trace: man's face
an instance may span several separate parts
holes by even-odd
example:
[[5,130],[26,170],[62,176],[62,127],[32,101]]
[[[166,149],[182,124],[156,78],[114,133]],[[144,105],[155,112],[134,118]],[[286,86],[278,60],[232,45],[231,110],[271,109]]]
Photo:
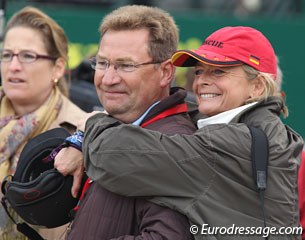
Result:
[[110,62],[110,66],[106,70],[96,69],[94,80],[98,96],[103,106],[108,113],[114,117],[124,122],[129,123],[134,121],[144,113],[150,105],[160,99],[163,90],[160,84],[162,76],[162,71],[159,65],[150,64],[140,66],[133,71],[129,72],[124,71],[120,66],[127,64],[137,64],[151,62],[152,60],[148,53],[148,39],[149,35],[148,30],[144,29],[139,30],[107,31],[102,38],[99,46],[99,50],[97,56],[97,65],[102,64],[106,61]]

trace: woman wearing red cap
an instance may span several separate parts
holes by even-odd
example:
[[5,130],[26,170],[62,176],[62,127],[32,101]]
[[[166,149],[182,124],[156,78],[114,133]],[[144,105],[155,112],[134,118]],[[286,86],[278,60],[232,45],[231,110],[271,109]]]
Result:
[[[275,53],[270,43],[262,33],[250,27],[225,27],[211,34],[198,50],[179,50],[172,57],[173,64],[179,67],[194,67],[195,75],[193,90],[196,96],[199,111],[204,117],[198,121],[198,131],[192,136],[179,135],[169,136],[130,125],[123,124],[115,119],[104,114],[98,114],[90,118],[86,124],[86,132],[83,145],[84,161],[88,176],[109,190],[126,196],[146,196],[153,202],[173,208],[187,215],[192,224],[196,224],[191,229],[197,239],[259,239],[263,236],[272,239],[300,239],[300,229],[279,229],[283,227],[299,227],[299,219],[297,185],[297,174],[303,142],[299,135],[281,122],[280,113],[286,116],[288,112],[283,99],[279,94],[275,80],[277,67]],[[267,175],[267,186],[264,196],[260,201],[252,174],[251,152],[252,140],[249,125],[260,129],[266,134],[269,143],[261,146],[268,146],[269,156]],[[258,176],[265,172],[258,171]],[[266,211],[263,215],[262,205]]]

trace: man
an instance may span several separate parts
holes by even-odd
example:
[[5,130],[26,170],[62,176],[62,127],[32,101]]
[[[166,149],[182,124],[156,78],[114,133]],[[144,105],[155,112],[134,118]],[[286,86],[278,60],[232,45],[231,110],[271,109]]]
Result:
[[[299,157],[303,144],[301,137],[283,123],[279,116],[281,112],[287,117],[287,111],[284,99],[279,95],[276,79],[277,71],[274,51],[268,39],[259,31],[249,27],[238,26],[219,29],[206,38],[200,48],[195,50],[181,50],[172,55],[172,61],[177,67],[194,66],[196,78],[193,86],[200,112],[208,117],[203,118],[198,121],[199,130],[193,135],[188,136],[178,134],[170,136],[154,131],[148,131],[131,125],[123,124],[107,114],[99,114],[92,117],[87,121],[84,142],[89,148],[83,148],[86,170],[100,185],[125,196],[150,196],[155,203],[166,205],[185,213],[193,224],[192,229],[196,235],[196,239],[257,239],[263,235],[267,237],[265,230],[271,228],[292,227],[294,233],[283,235],[271,234],[273,239],[299,239],[299,217],[297,205],[296,183]],[[253,140],[248,126],[254,126],[264,131],[268,139],[269,158],[268,169],[268,185],[264,196],[259,201],[256,184],[253,180],[251,157]],[[255,232],[250,233],[237,230],[251,227]],[[262,215],[264,210],[260,207],[267,208],[266,215]],[[221,47],[210,42],[221,43]],[[286,176],[279,182],[280,176]],[[266,229],[259,233],[258,229]]]
[[[174,76],[174,68],[170,61],[171,54],[176,50],[178,42],[178,31],[173,19],[169,14],[160,9],[156,8],[135,5],[122,7],[114,11],[105,17],[100,27],[101,38],[98,52],[96,57],[93,61],[93,65],[96,71],[94,81],[99,98],[106,111],[112,116],[125,123],[130,123],[149,129],[172,135],[176,133],[190,134],[194,132],[195,128],[187,114],[187,107],[184,99],[186,95],[185,91],[175,89],[170,96],[170,86]],[[94,182],[86,182],[88,188],[82,198],[74,221],[67,239],[190,239],[194,238],[189,231],[189,223],[185,216],[170,209],[159,206],[140,198],[129,198],[120,196],[110,192]],[[82,162],[82,153],[75,148],[69,147],[62,150],[56,157],[55,167],[65,175],[70,174],[74,176],[74,182],[77,183],[81,177],[83,169],[77,168],[78,163]],[[75,183],[72,191],[75,197],[78,191]],[[95,146],[82,146],[84,148]]]

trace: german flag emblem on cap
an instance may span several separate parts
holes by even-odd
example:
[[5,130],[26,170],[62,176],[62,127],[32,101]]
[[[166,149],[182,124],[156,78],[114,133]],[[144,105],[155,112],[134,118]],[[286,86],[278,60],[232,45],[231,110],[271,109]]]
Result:
[[251,62],[257,65],[261,64],[260,63],[260,58],[257,57],[253,55],[250,55],[249,60]]

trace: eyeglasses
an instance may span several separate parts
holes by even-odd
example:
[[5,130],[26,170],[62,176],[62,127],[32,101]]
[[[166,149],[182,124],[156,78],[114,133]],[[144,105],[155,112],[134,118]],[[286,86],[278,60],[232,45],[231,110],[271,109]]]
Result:
[[18,53],[14,53],[11,51],[5,50],[0,52],[0,61],[3,62],[11,62],[14,56],[17,56],[18,60],[22,63],[30,63],[34,62],[38,59],[42,59],[55,60],[58,58],[54,57],[53,57],[45,55],[41,55],[31,51],[21,51]]
[[164,61],[153,61],[137,64],[130,62],[123,62],[111,63],[110,61],[105,59],[99,60],[95,58],[90,58],[91,66],[94,70],[100,70],[104,71],[108,69],[112,63],[113,66],[114,66],[114,69],[119,71],[126,72],[132,72],[136,70],[138,68],[145,65],[154,64],[159,64],[163,62]]

